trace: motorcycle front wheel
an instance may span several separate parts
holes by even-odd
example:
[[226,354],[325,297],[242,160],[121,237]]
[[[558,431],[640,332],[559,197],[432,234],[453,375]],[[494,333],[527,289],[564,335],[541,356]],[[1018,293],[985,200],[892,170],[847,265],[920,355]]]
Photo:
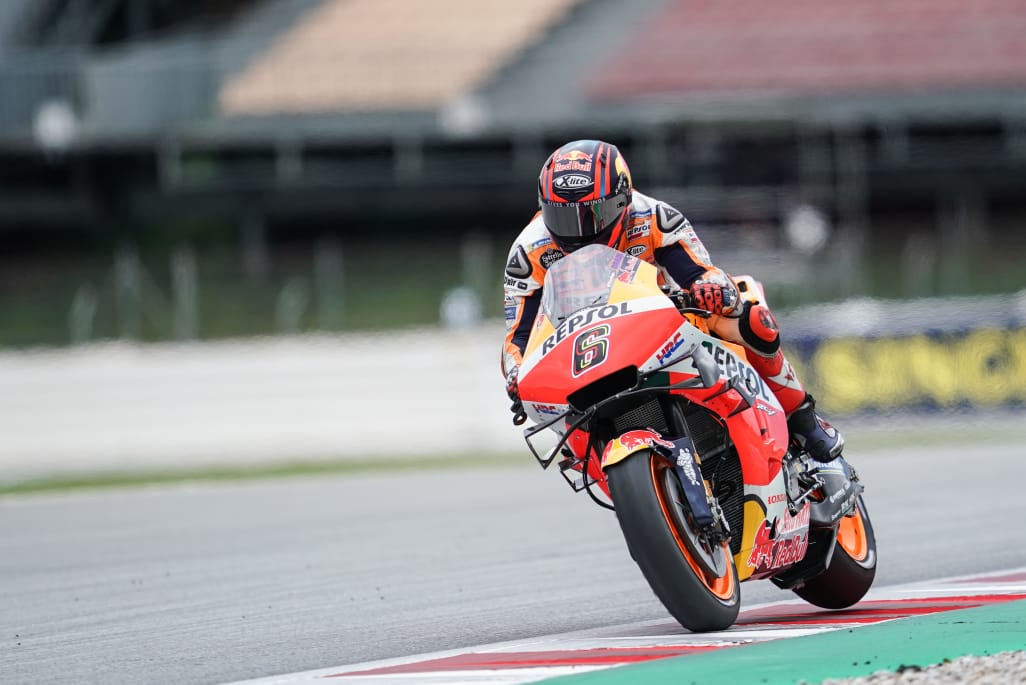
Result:
[[607,468],[606,474],[618,520],[630,552],[656,596],[683,627],[696,632],[726,629],[735,622],[739,611],[740,596],[737,572],[727,543],[709,544],[694,528],[684,501],[683,491],[672,465],[665,459],[649,450],[642,450]]

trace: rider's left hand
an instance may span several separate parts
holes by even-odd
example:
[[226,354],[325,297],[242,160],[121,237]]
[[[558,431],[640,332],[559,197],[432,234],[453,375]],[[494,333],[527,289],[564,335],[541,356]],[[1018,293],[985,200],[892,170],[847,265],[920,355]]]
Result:
[[737,304],[739,299],[737,290],[729,280],[709,279],[703,277],[693,283],[690,290],[693,299],[696,306],[706,310],[715,315],[728,314],[733,311]]

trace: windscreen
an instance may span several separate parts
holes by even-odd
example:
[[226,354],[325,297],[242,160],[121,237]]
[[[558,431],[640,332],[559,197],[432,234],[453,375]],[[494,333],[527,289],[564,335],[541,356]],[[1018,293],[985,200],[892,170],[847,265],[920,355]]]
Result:
[[545,277],[541,310],[553,324],[557,325],[578,310],[607,302],[614,284],[618,281],[630,282],[642,263],[636,258],[603,245],[590,245],[573,252],[552,265]]

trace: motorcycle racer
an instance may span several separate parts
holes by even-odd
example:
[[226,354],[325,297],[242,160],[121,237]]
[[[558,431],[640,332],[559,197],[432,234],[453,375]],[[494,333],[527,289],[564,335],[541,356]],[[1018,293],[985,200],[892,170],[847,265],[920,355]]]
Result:
[[840,433],[816,414],[814,398],[805,391],[782,351],[777,323],[767,305],[740,297],[737,283],[714,264],[694,229],[681,212],[666,203],[634,190],[628,165],[614,144],[596,140],[579,140],[565,144],[549,156],[541,170],[538,188],[540,209],[512,244],[504,274],[504,304],[506,331],[502,363],[516,424],[525,419],[516,380],[529,335],[540,306],[545,277],[550,266],[567,254],[588,244],[604,244],[659,267],[661,283],[690,291],[697,306],[711,311],[708,327],[717,337],[745,346],[751,364],[776,395],[788,417],[791,439],[817,460],[827,462],[839,456],[845,443]]

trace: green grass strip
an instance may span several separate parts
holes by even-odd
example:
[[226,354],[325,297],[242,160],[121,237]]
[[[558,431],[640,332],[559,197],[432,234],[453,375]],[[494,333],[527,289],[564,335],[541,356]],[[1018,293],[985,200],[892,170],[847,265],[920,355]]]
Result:
[[[80,489],[106,488],[189,482],[267,479],[312,475],[507,466],[535,466],[535,462],[526,449],[522,453],[469,455],[441,455],[393,458],[314,460],[283,460],[257,464],[242,464],[227,466],[154,469],[127,468],[122,471],[95,471],[61,474],[5,483],[0,480],[0,495]],[[895,450],[903,447],[948,446],[955,444],[981,443],[994,444],[1026,440],[1026,425],[1008,421],[995,422],[991,425],[967,425],[953,431],[949,425],[942,430],[922,429],[910,418],[908,428],[857,426],[845,432],[848,446],[846,453],[858,466],[858,455],[884,450]]]
[[985,656],[1002,652],[1026,649],[1026,599],[976,608],[943,612],[798,638],[776,640],[681,657],[677,657],[542,681],[554,685],[633,685],[637,683],[648,685],[795,685],[799,683],[819,683],[826,679],[860,677],[884,670],[893,672],[910,667],[924,668],[963,656]]
[[0,484],[0,495],[23,494],[54,491],[111,488],[176,483],[270,479],[323,475],[352,474],[401,471],[529,466],[536,463],[527,455],[485,455],[462,455],[456,456],[389,458],[358,460],[345,459],[318,461],[295,461],[248,465],[207,467],[177,469],[108,471],[58,475]]
[[902,428],[896,427],[878,428],[859,426],[846,429],[843,419],[836,422],[846,439],[846,446],[845,456],[850,456],[855,460],[858,454],[905,447],[918,447],[947,446],[961,444],[986,444],[990,445],[1020,442],[1026,439],[1026,424],[1014,423],[996,423],[992,425],[961,425],[955,424],[932,430],[919,427],[915,420],[910,418],[907,427]]

